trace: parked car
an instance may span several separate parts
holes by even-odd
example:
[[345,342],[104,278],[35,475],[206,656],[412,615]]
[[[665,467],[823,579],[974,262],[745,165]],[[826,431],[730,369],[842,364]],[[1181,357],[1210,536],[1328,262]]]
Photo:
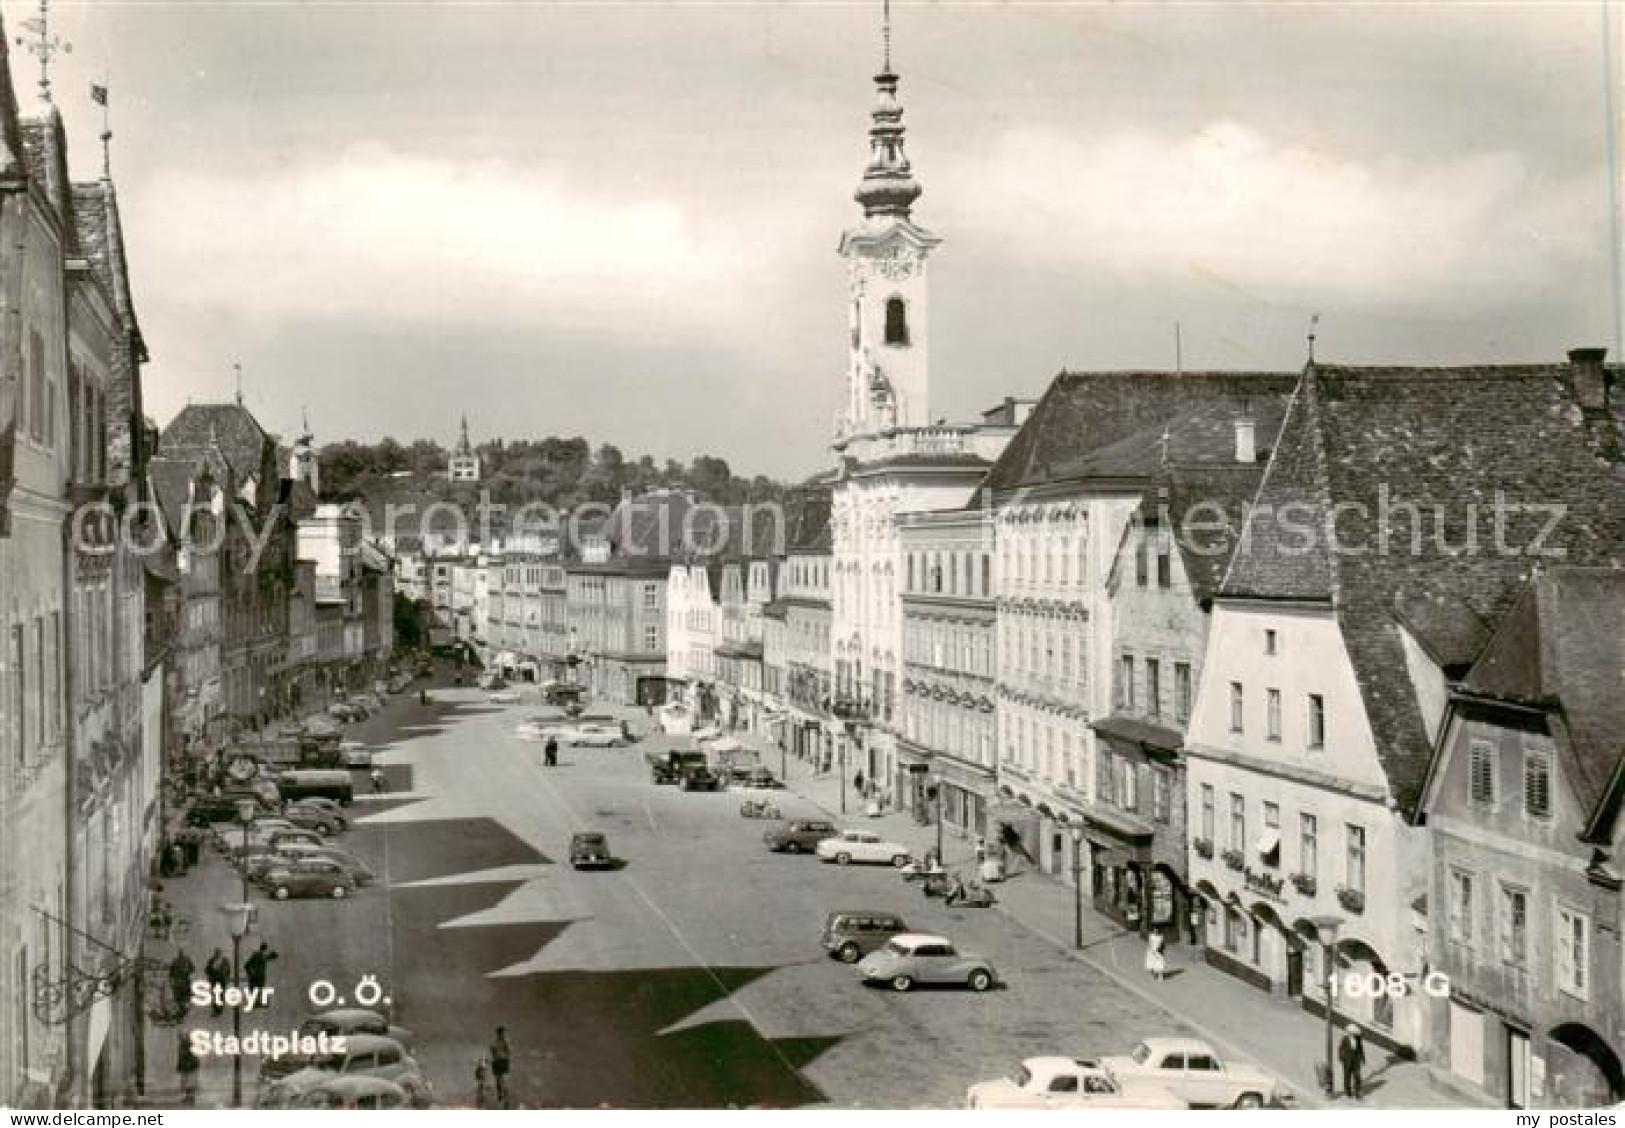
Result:
[[301,1080],[267,1096],[268,1100],[285,1100],[291,1103],[263,1106],[298,1109],[355,1110],[377,1111],[412,1108],[411,1096],[400,1085],[382,1078],[367,1076],[333,1076],[322,1074],[325,1079],[308,1086]]
[[222,822],[237,822],[239,815],[238,803],[245,799],[253,804],[257,815],[268,815],[281,809],[280,801],[273,804],[266,801],[265,795],[256,793],[226,794],[216,796],[199,796],[188,804],[186,818],[188,825],[205,829]]
[[342,805],[329,798],[317,796],[306,796],[291,801],[285,805],[285,810],[289,807],[300,807],[325,811],[333,815],[341,829],[347,828],[349,824],[348,816],[344,812]]
[[399,1043],[390,1038],[369,1034],[356,1034],[346,1037],[344,1052],[310,1056],[303,1067],[282,1077],[267,1088],[261,1099],[288,1108],[303,1095],[330,1082],[335,1076],[376,1078],[392,1082],[405,1091],[414,1107],[427,1107],[432,1093],[419,1065]]
[[275,870],[287,868],[300,858],[308,857],[315,848],[299,844],[286,847],[280,850],[246,855],[235,860],[235,864],[245,880],[255,885],[264,885],[266,876]]
[[785,785],[773,776],[770,770],[762,766],[757,766],[748,769],[741,779],[742,786],[752,789],[783,789]]
[[515,689],[504,689],[488,692],[486,696],[487,702],[493,704],[518,704],[521,700],[520,690]]
[[283,900],[293,897],[323,896],[341,900],[347,897],[355,890],[355,883],[338,863],[327,858],[308,857],[293,860],[283,867],[270,870],[263,876],[262,883],[275,899]]
[[331,845],[325,845],[312,849],[299,851],[308,856],[330,860],[340,866],[355,885],[360,886],[371,884],[375,878],[373,871],[352,852]]
[[979,955],[960,953],[946,937],[928,934],[903,933],[893,937],[857,963],[858,974],[864,982],[884,982],[901,993],[918,984],[964,985],[977,992],[988,990],[997,980],[991,961]]
[[354,723],[364,719],[366,715],[365,711],[356,705],[345,702],[339,702],[329,706],[328,712],[334,718],[345,723]]
[[793,853],[813,853],[820,842],[838,835],[839,831],[832,823],[822,820],[794,820],[769,829],[763,834],[763,840],[769,849],[776,852]]
[[1157,1084],[1195,1107],[1257,1108],[1280,1101],[1281,1094],[1277,1081],[1253,1063],[1224,1060],[1207,1042],[1185,1038],[1158,1037],[1142,1040],[1127,1056],[1109,1056],[1101,1059],[1101,1065],[1122,1082],[1145,1081]]
[[717,791],[722,789],[724,783],[707,765],[697,764],[689,767],[682,773],[679,784],[681,791]]
[[906,865],[911,860],[907,846],[885,840],[873,832],[849,829],[819,842],[815,849],[817,856],[824,861],[845,865],[854,862],[888,864],[899,867]]
[[577,870],[589,868],[606,868],[615,864],[605,834],[597,832],[581,832],[572,835],[569,848],[570,863]]
[[344,829],[344,821],[342,817],[324,809],[309,807],[300,802],[289,803],[284,809],[283,816],[297,828],[312,830],[325,837],[335,834]]
[[902,917],[894,913],[880,910],[839,910],[829,913],[820,937],[820,942],[826,951],[848,963],[856,963],[865,956],[881,947],[895,936],[908,933],[909,929]]
[[577,724],[571,731],[566,742],[572,745],[595,747],[621,747],[631,742],[623,725],[594,722]]
[[967,1093],[966,1104],[969,1109],[1089,1109],[1181,1110],[1189,1107],[1188,1103],[1159,1086],[1147,1083],[1125,1085],[1096,1062],[1056,1056],[1027,1058],[1008,1077],[972,1084]]

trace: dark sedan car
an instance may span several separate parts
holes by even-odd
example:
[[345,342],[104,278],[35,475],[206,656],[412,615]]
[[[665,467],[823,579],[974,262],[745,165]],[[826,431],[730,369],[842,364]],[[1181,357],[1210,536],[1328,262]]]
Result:
[[688,768],[682,775],[679,788],[684,791],[716,791],[722,789],[723,781],[706,765],[697,765]]
[[614,866],[614,860],[609,848],[605,834],[595,832],[576,833],[571,838],[569,855],[571,864],[575,869],[596,868],[608,868]]
[[763,839],[770,850],[788,853],[812,853],[820,841],[836,836],[839,832],[833,824],[823,820],[795,820],[765,831]]
[[323,896],[342,900],[354,891],[355,883],[340,864],[329,859],[308,857],[290,861],[285,867],[273,869],[265,874],[261,881],[274,898],[283,899],[295,896]]

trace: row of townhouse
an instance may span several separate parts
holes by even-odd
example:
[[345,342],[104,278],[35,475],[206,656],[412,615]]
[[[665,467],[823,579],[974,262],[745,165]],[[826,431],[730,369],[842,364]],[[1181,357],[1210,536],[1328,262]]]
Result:
[[5,35],[0,35],[0,302],[6,313],[0,333],[0,772],[0,1102],[11,1108],[78,1104],[131,1087],[143,1017],[137,984],[145,933],[148,865],[158,839],[165,686],[172,657],[166,651],[166,567],[154,541],[145,476],[151,442],[142,417],[141,368],[147,353],[133,306],[116,191],[105,166],[100,180],[73,182],[62,116],[42,81],[36,103],[22,112],[13,91]]
[[[864,780],[871,800],[1000,844],[1033,868],[1072,883],[1124,926],[1193,946],[1209,964],[1282,1001],[1362,1027],[1376,1046],[1429,1059],[1441,1075],[1515,1105],[1592,1105],[1625,1097],[1620,804],[1625,795],[1625,630],[1625,393],[1601,349],[1574,350],[1566,363],[1449,368],[1360,368],[1309,363],[1301,372],[1061,372],[1035,405],[1010,400],[975,424],[951,425],[929,413],[925,265],[940,239],[910,218],[920,190],[906,156],[897,75],[882,73],[870,131],[871,157],[856,195],[864,219],[843,236],[850,314],[847,375],[832,439],[836,468],[808,485],[828,493],[828,526],[764,559],[742,552],[688,560],[672,571],[668,665],[687,679],[726,681],[733,622],[763,598],[763,708],[782,747]],[[758,562],[773,586],[752,591]]]

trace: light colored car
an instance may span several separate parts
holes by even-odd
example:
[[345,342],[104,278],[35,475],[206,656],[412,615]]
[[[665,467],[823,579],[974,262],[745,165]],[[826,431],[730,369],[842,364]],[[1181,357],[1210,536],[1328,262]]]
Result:
[[620,725],[601,723],[582,723],[574,727],[564,742],[573,745],[595,747],[620,747],[628,743],[626,734]]
[[374,753],[364,744],[358,741],[342,741],[339,746],[344,766],[351,769],[371,769]]
[[969,1109],[1104,1109],[1181,1110],[1189,1108],[1188,1103],[1158,1085],[1147,1083],[1125,1086],[1095,1062],[1056,1056],[1026,1058],[1009,1077],[977,1083],[967,1090],[966,1104]]
[[337,1077],[370,1077],[392,1082],[403,1090],[414,1107],[426,1108],[433,1094],[417,1062],[394,1039],[368,1034],[348,1035],[343,1053],[311,1056],[304,1067],[283,1077],[270,1086],[262,1096],[264,1107],[294,1107],[304,1094],[327,1084]]
[[348,827],[348,815],[345,814],[343,806],[331,798],[314,796],[303,796],[288,803],[287,807],[302,807],[327,811],[335,816],[341,828]]
[[1186,1038],[1159,1037],[1142,1040],[1127,1056],[1107,1056],[1099,1064],[1123,1083],[1150,1082],[1168,1090],[1194,1107],[1255,1108],[1280,1102],[1281,1094],[1278,1082],[1253,1063],[1225,1060],[1207,1042]]
[[487,702],[493,704],[518,704],[521,700],[520,690],[515,689],[504,689],[488,692],[486,696]]
[[853,862],[884,864],[902,867],[911,860],[908,847],[885,840],[875,833],[863,830],[847,829],[818,843],[815,849],[816,855],[824,861],[845,865]]
[[302,1109],[357,1110],[373,1111],[407,1109],[412,1107],[411,1097],[400,1085],[382,1078],[363,1076],[337,1076],[321,1081],[307,1088],[300,1084],[285,1090],[293,1103],[287,1107]]
[[900,993],[920,984],[962,985],[980,993],[995,985],[996,974],[990,961],[979,955],[959,952],[948,938],[936,935],[919,933],[902,933],[893,937],[885,944],[860,960],[856,966],[859,977],[865,982],[884,982]]

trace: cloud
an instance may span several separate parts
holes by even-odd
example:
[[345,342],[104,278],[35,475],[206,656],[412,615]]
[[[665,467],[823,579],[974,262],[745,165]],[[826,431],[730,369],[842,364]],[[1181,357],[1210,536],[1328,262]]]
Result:
[[976,220],[1029,256],[1138,281],[1184,276],[1268,302],[1338,301],[1379,307],[1485,309],[1549,293],[1572,268],[1595,264],[1596,248],[1605,238],[1601,179],[1549,179],[1516,152],[1445,153],[1436,162],[1344,155],[1286,143],[1235,121],[1219,121],[1194,134],[1175,137],[1141,129],[1085,138],[1042,126],[1006,132],[992,152],[958,174],[983,177]]
[[673,334],[721,320],[742,283],[736,242],[706,237],[680,206],[654,195],[634,196],[613,184],[570,183],[546,169],[523,168],[498,160],[456,164],[369,145],[349,149],[325,165],[297,165],[253,181],[180,167],[162,173],[146,192],[144,272],[154,277],[191,280],[191,290],[170,296],[194,308],[251,309],[267,320],[356,317],[360,320],[471,327],[568,325],[573,331],[659,330]]

